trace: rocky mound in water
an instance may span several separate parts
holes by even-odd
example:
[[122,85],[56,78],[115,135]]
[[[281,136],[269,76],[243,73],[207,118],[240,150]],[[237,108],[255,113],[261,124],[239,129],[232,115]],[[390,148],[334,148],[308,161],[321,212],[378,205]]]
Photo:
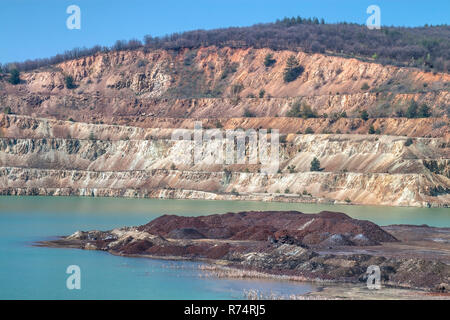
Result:
[[[450,276],[450,255],[446,253],[446,246],[442,242],[449,238],[450,229],[440,229],[428,227],[420,227],[402,226],[386,227],[382,228],[371,222],[353,219],[343,213],[323,212],[316,214],[305,214],[294,211],[282,211],[280,212],[245,212],[221,214],[197,217],[183,217],[171,215],[164,215],[142,226],[117,228],[109,231],[78,231],[71,235],[57,240],[42,242],[45,246],[79,248],[89,250],[100,250],[120,255],[170,259],[206,260],[210,262],[237,268],[243,273],[256,271],[274,275],[292,276],[305,280],[325,280],[349,282],[366,282],[370,266],[379,266],[382,284],[446,292]],[[441,243],[432,240],[441,238]]]
[[165,237],[179,239],[199,239],[203,238],[210,239],[245,240],[264,241],[268,239],[272,242],[290,243],[289,244],[346,246],[357,245],[377,245],[383,242],[392,242],[398,240],[372,222],[354,219],[342,213],[323,211],[317,214],[306,214],[295,211],[280,211],[254,212],[245,212],[220,214],[196,217],[184,217],[172,215],[164,215],[138,228],[138,230]]

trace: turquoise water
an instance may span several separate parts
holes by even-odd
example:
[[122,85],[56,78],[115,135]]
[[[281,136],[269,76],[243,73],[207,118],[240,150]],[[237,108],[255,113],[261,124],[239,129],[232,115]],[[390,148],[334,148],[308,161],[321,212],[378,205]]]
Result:
[[[311,213],[327,210],[344,212],[355,218],[370,220],[382,225],[401,223],[408,224],[425,224],[450,227],[450,209],[398,208],[347,206],[314,205],[302,204],[225,201],[136,199],[106,198],[46,197],[0,197],[0,299],[242,299],[244,290],[256,289],[265,293],[274,293],[280,295],[301,294],[314,289],[311,284],[275,281],[218,279],[204,276],[198,268],[199,263],[187,262],[163,261],[140,258],[117,257],[104,252],[36,247],[32,245],[35,241],[50,239],[55,236],[71,234],[77,230],[87,230],[96,229],[105,230],[120,226],[144,224],[162,214],[174,214],[191,216],[247,210],[296,210]],[[78,265],[81,269],[81,290],[67,290],[66,285],[66,268],[70,265]]]

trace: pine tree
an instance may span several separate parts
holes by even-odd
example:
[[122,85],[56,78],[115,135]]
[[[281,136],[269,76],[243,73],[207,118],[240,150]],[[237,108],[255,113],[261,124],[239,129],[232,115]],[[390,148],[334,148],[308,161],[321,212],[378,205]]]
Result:
[[65,84],[67,89],[73,89],[77,86],[74,83],[74,81],[72,77],[72,76],[69,75],[65,77]]
[[418,117],[425,118],[427,118],[431,116],[430,108],[425,104],[423,104],[420,108],[418,112]]
[[291,82],[297,79],[303,71],[303,68],[299,63],[294,55],[291,55],[288,59],[285,67],[283,77],[285,82]]
[[416,101],[412,100],[411,99],[410,105],[407,110],[406,113],[406,117],[409,118],[416,118],[418,114],[418,106]]
[[307,127],[305,131],[305,134],[314,134],[314,130],[312,128],[308,127]]
[[276,60],[274,59],[273,58],[273,54],[269,53],[265,56],[264,63],[264,65],[267,67],[269,67],[275,64]]
[[8,81],[12,84],[15,85],[19,84],[21,80],[20,79],[20,72],[16,69],[12,69],[10,73],[10,77]]
[[315,157],[314,158],[311,162],[310,167],[310,171],[321,171],[320,165],[320,161]]
[[361,111],[361,119],[364,119],[362,120],[367,121],[369,119],[369,115],[367,111],[366,110],[362,110],[364,111]]

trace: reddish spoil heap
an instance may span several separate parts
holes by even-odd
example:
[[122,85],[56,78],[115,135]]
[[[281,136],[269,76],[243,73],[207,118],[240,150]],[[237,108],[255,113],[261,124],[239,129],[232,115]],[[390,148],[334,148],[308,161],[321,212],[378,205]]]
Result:
[[[158,258],[204,260],[221,265],[226,265],[243,270],[255,270],[269,274],[294,276],[302,279],[353,282],[366,281],[368,267],[375,265],[381,269],[382,282],[389,285],[438,291],[447,290],[447,282],[450,277],[450,265],[446,262],[448,258],[444,243],[448,237],[450,229],[440,228],[422,227],[420,233],[417,227],[395,226],[381,228],[372,222],[354,219],[342,213],[324,211],[317,214],[305,214],[294,211],[277,211],[275,212],[243,212],[194,217],[183,217],[172,215],[164,215],[140,227],[127,227],[104,231],[78,231],[67,237],[43,243],[45,245],[107,251],[114,254]],[[434,241],[419,242],[423,239],[441,239],[439,243]],[[394,232],[395,237],[385,230]]]
[[280,211],[254,212],[248,212],[230,213],[196,217],[184,217],[172,215],[165,215],[158,218],[145,225],[139,227],[138,230],[167,238],[180,239],[217,239],[265,241],[269,239],[274,242],[288,242],[293,244],[314,245],[376,245],[382,242],[392,242],[398,240],[372,222],[353,219],[343,213],[324,211],[317,214],[305,214],[295,211]]

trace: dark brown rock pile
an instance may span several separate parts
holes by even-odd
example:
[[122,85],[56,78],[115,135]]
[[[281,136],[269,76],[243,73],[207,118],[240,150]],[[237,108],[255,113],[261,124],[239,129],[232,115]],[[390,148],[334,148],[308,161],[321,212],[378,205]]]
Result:
[[184,217],[172,215],[164,215],[137,229],[168,238],[185,239],[198,239],[202,238],[213,239],[244,240],[265,241],[269,238],[271,242],[277,242],[286,243],[288,238],[290,243],[313,245],[341,246],[358,245],[377,245],[383,242],[392,242],[398,240],[372,222],[354,219],[342,213],[323,211],[317,214],[305,214],[297,211],[255,212],[247,212],[231,213],[194,217]]

